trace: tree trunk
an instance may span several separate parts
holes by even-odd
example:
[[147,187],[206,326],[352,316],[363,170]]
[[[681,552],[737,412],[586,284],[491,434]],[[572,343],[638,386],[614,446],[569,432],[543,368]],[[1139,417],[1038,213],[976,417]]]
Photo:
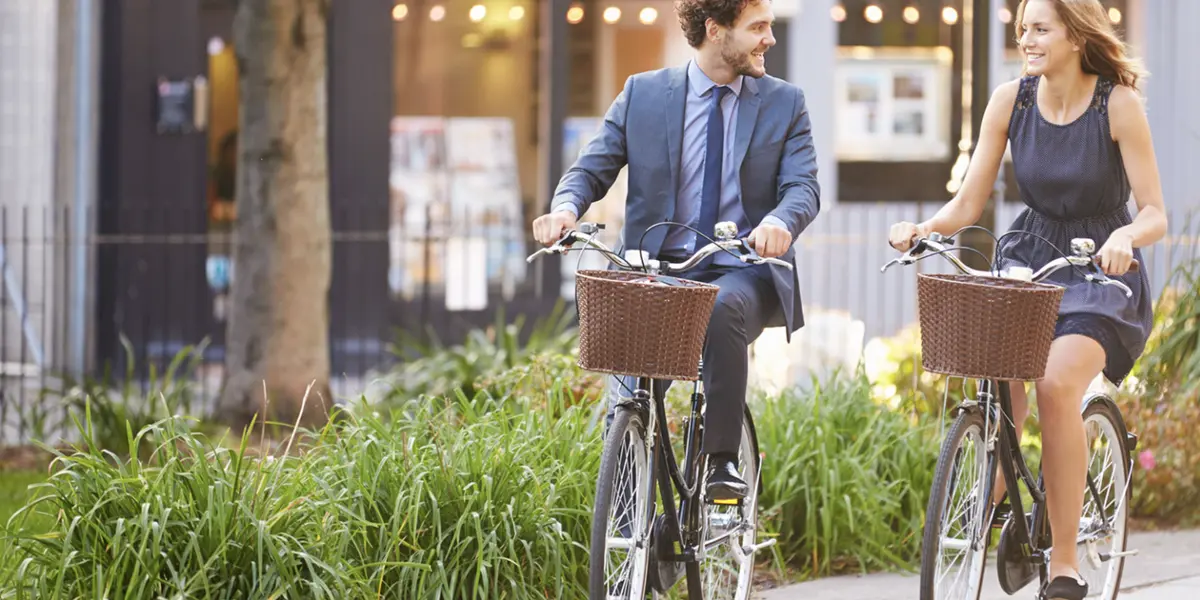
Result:
[[[326,18],[329,0],[240,0],[234,23],[234,39],[240,77],[239,139],[232,285],[226,343],[225,374],[220,402],[222,420],[236,427],[244,427],[253,418],[315,426],[325,423],[331,403],[329,384],[328,301],[331,271],[331,238],[326,135]],[[302,400],[310,383],[313,387],[301,416]]]

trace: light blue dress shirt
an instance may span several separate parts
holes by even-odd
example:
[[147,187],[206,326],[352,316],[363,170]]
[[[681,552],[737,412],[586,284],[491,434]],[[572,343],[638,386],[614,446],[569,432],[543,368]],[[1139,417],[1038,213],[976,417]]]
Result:
[[[715,84],[699,67],[694,59],[687,64],[688,93],[686,97],[680,171],[673,222],[686,224],[697,228],[700,214],[706,146],[708,113]],[[723,139],[724,148],[721,196],[718,221],[731,221],[737,224],[739,237],[747,237],[753,228],[742,206],[740,194],[739,167],[733,159],[739,97],[743,88],[743,76],[740,75],[727,86],[732,90],[721,101],[725,131]],[[707,239],[698,237],[693,231],[682,227],[669,227],[660,253],[666,255],[689,256],[697,249],[708,243]],[[741,261],[722,251],[714,256],[713,262],[718,265],[745,266]],[[764,220],[786,229],[785,223],[773,216],[767,216]],[[562,209],[575,212],[568,204]],[[715,238],[712,232],[704,232],[711,238]]]

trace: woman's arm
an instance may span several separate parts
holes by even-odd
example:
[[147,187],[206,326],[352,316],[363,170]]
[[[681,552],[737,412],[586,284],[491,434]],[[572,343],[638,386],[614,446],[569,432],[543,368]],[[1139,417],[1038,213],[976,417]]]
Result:
[[1008,141],[1008,132],[1012,111],[1020,81],[1014,80],[1000,85],[994,91],[986,107],[976,148],[972,156],[963,185],[958,194],[932,217],[919,226],[924,234],[935,232],[949,235],[966,226],[976,223],[981,216],[994,186]]
[[1127,272],[1133,256],[1133,248],[1154,244],[1165,236],[1168,226],[1159,174],[1148,121],[1137,93],[1129,87],[1117,86],[1109,97],[1109,123],[1112,137],[1119,145],[1124,165],[1138,209],[1138,214],[1132,223],[1114,231],[1099,252],[1101,267],[1112,276]]

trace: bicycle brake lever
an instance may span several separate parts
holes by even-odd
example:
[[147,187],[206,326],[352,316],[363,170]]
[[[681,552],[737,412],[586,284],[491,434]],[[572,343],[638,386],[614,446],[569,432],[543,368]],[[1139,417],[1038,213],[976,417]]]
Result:
[[886,272],[888,269],[897,264],[905,265],[912,264],[914,260],[910,253],[905,253],[904,255],[892,259],[882,266],[880,270],[881,273]]
[[741,252],[739,259],[746,263],[763,264],[772,264],[784,267],[794,271],[794,264],[782,260],[777,258],[767,258],[763,257],[756,252],[746,239],[742,239],[737,247]]
[[532,263],[536,259],[542,255],[554,252],[553,247],[545,247],[536,251],[532,254],[527,257],[526,260],[527,263]]
[[1131,289],[1121,281],[1116,279],[1095,280],[1101,285],[1113,285],[1124,291],[1127,298],[1132,297],[1133,294]]
[[761,262],[769,264],[779,265],[780,266],[785,267],[790,270],[794,270],[794,264],[775,258],[760,258]]
[[566,252],[567,246],[574,243],[576,239],[574,231],[566,231],[556,243],[550,246],[542,248],[527,257],[527,263],[531,263],[538,257],[544,254],[562,254]]
[[[1090,282],[1094,282],[1101,285],[1109,285],[1116,286],[1124,292],[1127,298],[1132,297],[1132,290],[1123,281],[1111,277],[1104,271],[1100,265],[1098,257],[1095,257],[1091,264],[1093,272],[1086,275],[1085,279]],[[1140,263],[1133,258],[1127,272],[1137,272],[1140,268]]]

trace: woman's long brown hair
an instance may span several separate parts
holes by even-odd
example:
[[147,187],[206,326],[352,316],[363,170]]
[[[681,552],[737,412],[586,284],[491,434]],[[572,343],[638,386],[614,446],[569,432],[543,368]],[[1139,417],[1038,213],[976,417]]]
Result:
[[[1118,37],[1106,12],[1099,0],[1045,0],[1052,3],[1059,18],[1067,29],[1069,38],[1082,48],[1081,62],[1084,72],[1099,75],[1136,90],[1138,79],[1147,77],[1147,73],[1139,61],[1130,56],[1127,45]],[[1015,22],[1018,26],[1018,44],[1019,48],[1020,27],[1028,0],[1021,0],[1017,10]]]

